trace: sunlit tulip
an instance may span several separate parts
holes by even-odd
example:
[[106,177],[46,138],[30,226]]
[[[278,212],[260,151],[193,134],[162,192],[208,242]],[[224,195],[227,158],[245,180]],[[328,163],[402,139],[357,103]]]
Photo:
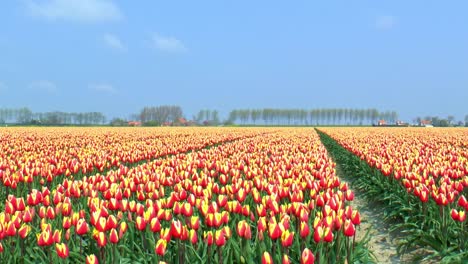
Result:
[[53,240],[55,243],[59,243],[61,241],[62,237],[62,231],[60,230],[56,230],[58,229],[54,230],[53,235]]
[[107,240],[106,236],[104,232],[99,232],[99,230],[95,238],[97,242],[97,244],[99,247],[103,247],[107,244]]
[[143,217],[139,216],[137,216],[135,224],[136,228],[141,231],[144,230],[145,230],[146,226],[146,222]]
[[23,224],[18,230],[18,232],[17,230],[19,236],[23,239],[27,237],[31,229],[31,227],[25,224]]
[[34,214],[34,208],[30,208],[29,210],[25,210],[23,215],[22,220],[24,223],[28,223],[32,222]]
[[155,217],[156,218],[151,219],[150,224],[150,228],[152,232],[156,233],[160,231],[161,229],[161,225],[159,219]]
[[214,240],[214,239],[212,231],[208,231],[204,233],[204,239],[208,245],[209,246],[211,246],[213,244]]
[[109,215],[107,218],[106,225],[106,230],[114,229],[117,228],[118,224],[118,222],[117,218],[113,215]]
[[63,243],[56,243],[55,246],[57,254],[60,258],[67,258],[69,255],[69,249],[67,245]]
[[155,253],[160,256],[163,256],[165,254],[166,250],[167,244],[166,240],[163,239],[159,239],[156,244],[155,249]]
[[355,232],[355,227],[353,223],[348,219],[346,219],[344,225],[344,232],[345,236],[354,236]]
[[109,241],[114,244],[118,243],[119,241],[119,236],[116,229],[112,228],[110,231],[109,236]]
[[290,232],[289,230],[284,230],[281,236],[281,243],[283,247],[290,247],[292,245],[294,237],[294,232]]
[[189,238],[190,242],[194,245],[197,244],[198,240],[198,236],[196,230],[192,229],[189,232]]
[[300,232],[299,230],[300,236],[302,238],[306,238],[310,233],[310,231],[309,226],[307,222],[302,222],[301,220],[300,225],[300,229],[299,227]]
[[119,239],[121,239],[126,232],[128,228],[128,224],[124,221],[123,220],[120,224],[119,229]]
[[458,202],[456,203],[460,206],[465,208],[465,210],[468,210],[468,203],[464,195],[461,195],[459,198]]
[[190,228],[195,229],[193,230],[198,230],[200,227],[200,220],[198,216],[192,216],[190,219]]
[[76,226],[76,233],[81,236],[85,234],[89,231],[89,228],[87,222],[83,219],[79,219]]
[[274,240],[279,239],[281,235],[281,231],[279,225],[275,222],[268,224],[268,233],[271,239]]
[[269,252],[265,251],[264,252],[262,255],[261,262],[263,264],[273,264],[273,260]]
[[224,231],[225,230],[216,230],[215,235],[215,242],[218,247],[224,246],[226,242],[226,237]]
[[178,220],[173,220],[171,223],[170,232],[172,237],[176,238],[180,238],[182,231],[182,223]]
[[93,254],[91,255],[86,256],[86,264],[98,264],[99,262],[98,263],[98,258]]
[[314,254],[307,248],[305,248],[302,253],[300,263],[303,264],[313,264],[315,260]]
[[354,225],[359,225],[361,222],[360,218],[360,214],[359,211],[355,210],[354,210],[351,216],[351,220]]
[[50,230],[45,230],[38,234],[37,235],[37,244],[40,246],[50,246],[54,242],[51,230],[49,229]]

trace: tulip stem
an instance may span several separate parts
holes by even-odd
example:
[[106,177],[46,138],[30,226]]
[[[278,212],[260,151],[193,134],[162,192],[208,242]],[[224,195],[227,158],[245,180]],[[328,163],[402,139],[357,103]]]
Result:
[[341,233],[339,233],[337,239],[337,245],[336,250],[337,248],[336,256],[336,260],[335,260],[337,264],[339,262],[341,247],[340,249],[341,244],[340,246],[341,238]]
[[52,257],[52,247],[50,246],[49,245],[48,250],[49,260],[50,264],[53,264]]
[[223,262],[222,250],[222,246],[220,246],[219,248],[218,246],[218,251],[219,263],[222,264]]
[[211,264],[211,247],[212,246],[208,245],[208,249],[207,253],[208,257],[208,262],[206,263]]

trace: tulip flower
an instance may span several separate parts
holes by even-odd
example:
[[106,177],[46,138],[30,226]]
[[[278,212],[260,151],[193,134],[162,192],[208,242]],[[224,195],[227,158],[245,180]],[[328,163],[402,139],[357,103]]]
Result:
[[95,238],[99,247],[103,247],[107,244],[107,240],[106,236],[104,232],[97,231],[96,237]]
[[37,235],[37,244],[40,246],[48,246],[52,245],[54,241],[53,238],[50,228],[49,230],[45,230],[41,232],[41,233]]
[[178,220],[173,220],[171,223],[170,232],[172,237],[176,238],[180,238],[180,237],[182,233],[182,223]]
[[461,195],[459,198],[458,202],[457,203],[460,207],[464,207],[466,211],[467,209],[468,211],[468,203],[464,195]]
[[355,227],[353,223],[348,219],[346,219],[344,225],[344,232],[345,236],[351,237],[349,236],[354,236],[355,232]]
[[359,211],[355,210],[354,210],[351,216],[351,220],[354,225],[359,225],[361,223]]
[[226,241],[226,237],[224,231],[225,230],[216,230],[215,233],[215,242],[218,247],[221,247],[225,245]]
[[55,246],[57,254],[60,258],[67,258],[69,255],[69,249],[67,245],[63,243],[56,243]]
[[163,239],[159,239],[156,244],[155,249],[155,253],[160,256],[163,256],[165,254],[166,250],[167,244],[166,240]]
[[121,222],[119,229],[119,239],[121,239],[126,232],[128,228],[128,227],[127,223],[123,221],[124,222]]
[[281,236],[281,243],[283,247],[290,247],[292,245],[294,237],[294,232],[290,232],[289,230],[284,230]]
[[92,255],[90,255],[86,256],[86,264],[99,264],[98,259],[93,253]]
[[466,215],[465,211],[461,210],[459,211],[455,209],[452,209],[451,212],[451,216],[455,221],[464,222],[466,219]]
[[31,229],[31,227],[25,224],[23,224],[18,230],[18,235],[23,239],[25,239],[29,233]]
[[270,252],[264,251],[263,255],[262,253],[261,263],[264,264],[273,264],[273,260],[270,254],[268,253]]
[[310,233],[310,231],[309,226],[307,222],[302,222],[301,220],[300,225],[300,229],[299,227],[300,232],[299,230],[300,236],[302,238],[306,238]]
[[53,240],[55,243],[59,243],[61,241],[62,235],[62,231],[60,230],[54,230],[53,234],[52,238],[53,236]]
[[139,216],[137,216],[135,226],[136,224],[136,228],[141,231],[145,230],[146,226],[146,222],[143,217]]
[[15,236],[17,232],[17,228],[16,228],[14,223],[13,222],[9,222],[6,227],[5,234],[8,236]]
[[81,236],[85,234],[89,231],[89,228],[87,222],[83,219],[79,219],[76,226],[76,233]]
[[109,241],[114,244],[118,243],[119,241],[119,236],[116,229],[112,228],[110,231],[109,236]]
[[109,215],[107,219],[105,229],[108,230],[117,228],[118,224],[118,222],[117,218],[113,215]]
[[192,229],[189,232],[189,238],[190,242],[194,245],[197,244],[198,240],[198,236],[196,232],[196,230]]
[[32,222],[34,214],[34,208],[29,209],[25,210],[23,216],[22,215],[22,220],[24,223],[28,223]]
[[200,220],[198,216],[192,216],[190,219],[190,228],[195,229],[193,230],[198,230],[200,227]]
[[274,223],[269,223],[268,228],[268,233],[271,239],[274,240],[279,239],[281,235],[281,231],[279,225],[277,223],[273,222]]
[[209,245],[207,246],[211,246],[213,244],[214,240],[212,231],[206,231],[208,232],[204,232],[204,238],[206,242]]
[[303,264],[313,264],[315,260],[314,254],[307,248],[305,248],[302,253],[301,256],[300,263]]

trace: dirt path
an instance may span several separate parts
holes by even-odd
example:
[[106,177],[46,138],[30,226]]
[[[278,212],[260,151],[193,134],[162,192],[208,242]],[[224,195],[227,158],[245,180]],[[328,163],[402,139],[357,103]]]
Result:
[[377,263],[400,263],[402,262],[397,253],[397,248],[396,241],[390,233],[387,224],[383,222],[383,214],[379,211],[378,207],[373,206],[356,196],[354,202],[354,206],[360,211],[362,221],[358,230],[356,239],[359,241],[364,238],[365,234],[369,231],[370,239],[368,243],[368,247],[373,253],[377,260]]
[[[404,262],[397,254],[397,249],[396,238],[392,235],[390,233],[388,224],[383,221],[383,210],[381,210],[379,205],[375,203],[373,204],[363,199],[358,191],[353,190],[355,197],[352,203],[354,208],[359,210],[361,217],[361,223],[357,230],[356,239],[357,241],[361,241],[365,236],[368,231],[370,239],[368,243],[368,247],[373,253],[377,261],[376,263],[400,263]],[[342,173],[339,163],[336,167],[336,172],[341,181],[351,183],[342,177]]]

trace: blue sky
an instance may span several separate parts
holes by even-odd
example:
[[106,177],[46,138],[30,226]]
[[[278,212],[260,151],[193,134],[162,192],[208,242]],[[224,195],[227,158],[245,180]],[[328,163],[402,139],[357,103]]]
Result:
[[383,110],[397,110],[402,118],[411,121],[415,116],[436,115],[445,116],[452,114],[461,120],[468,112],[468,1],[410,1],[204,1],[166,1],[144,0],[133,1],[89,0],[6,0],[0,7],[0,107],[28,107],[35,111],[101,111],[110,118],[116,116],[125,117],[149,105],[174,104],[181,105],[189,118],[201,108],[218,109],[224,117],[230,109],[274,107],[287,108],[364,108],[373,107]]

